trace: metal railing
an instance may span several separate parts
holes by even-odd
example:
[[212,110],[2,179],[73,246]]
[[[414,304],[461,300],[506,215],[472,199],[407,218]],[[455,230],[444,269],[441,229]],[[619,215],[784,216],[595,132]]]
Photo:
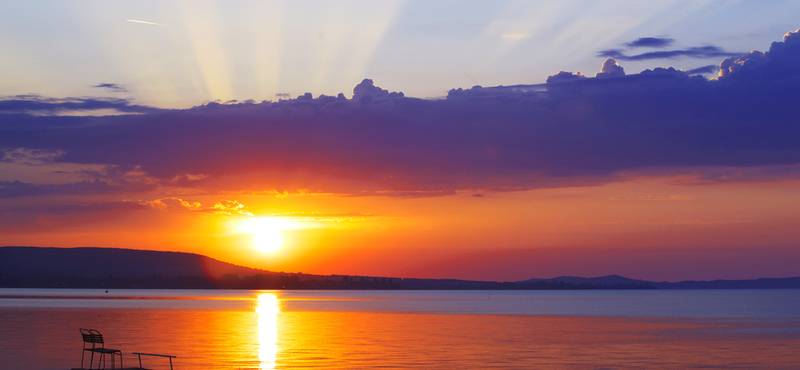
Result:
[[165,357],[169,358],[170,365],[170,369],[172,370],[173,369],[172,358],[176,358],[178,356],[168,355],[157,354],[143,353],[134,352],[132,353],[138,356],[139,363],[139,367],[142,368],[141,357],[142,355],[149,356]]

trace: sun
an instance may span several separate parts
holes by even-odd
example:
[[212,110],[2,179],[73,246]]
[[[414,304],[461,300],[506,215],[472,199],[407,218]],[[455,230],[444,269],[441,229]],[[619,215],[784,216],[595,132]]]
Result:
[[258,250],[265,253],[273,253],[280,249],[283,245],[283,231],[297,228],[291,221],[280,218],[268,217],[257,217],[244,220],[239,226],[239,231],[245,233],[251,234],[253,247]]

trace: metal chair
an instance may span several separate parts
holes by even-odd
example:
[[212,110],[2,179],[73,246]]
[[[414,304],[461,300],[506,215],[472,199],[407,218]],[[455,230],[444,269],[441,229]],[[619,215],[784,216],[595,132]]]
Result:
[[97,369],[101,369],[101,362],[104,370],[106,365],[105,358],[105,354],[111,354],[112,369],[115,369],[114,355],[117,354],[120,358],[120,369],[123,369],[122,350],[106,348],[104,346],[104,340],[102,335],[98,330],[80,328],[83,340],[83,348],[81,362],[81,369],[84,369],[84,362],[85,354],[88,350],[91,354],[90,359],[90,365],[89,369],[92,369],[93,363],[93,358],[95,353],[100,354],[97,365],[98,365]]

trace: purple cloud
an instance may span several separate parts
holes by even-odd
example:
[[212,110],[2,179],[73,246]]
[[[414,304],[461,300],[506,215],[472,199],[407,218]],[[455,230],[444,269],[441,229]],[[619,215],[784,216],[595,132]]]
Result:
[[564,71],[560,71],[560,72],[554,75],[549,76],[546,80],[547,83],[566,81],[569,81],[589,77],[584,75],[579,72],[574,73]]
[[604,61],[600,72],[596,73],[595,77],[614,77],[625,76],[624,68],[619,65],[616,60],[612,59],[613,58],[609,58]]
[[719,72],[721,68],[717,65],[708,65],[706,66],[700,67],[684,71],[686,72],[686,73],[691,75],[700,74],[715,74]]
[[762,52],[755,50],[738,58],[727,58],[720,65],[720,72],[719,79],[738,80],[744,82],[748,81],[755,82],[791,79],[785,83],[793,83],[792,78],[796,79],[800,72],[800,30],[786,33],[782,42],[773,42],[768,52]]
[[137,115],[94,117],[47,117],[19,114],[2,116],[0,123],[0,148],[22,148],[62,153],[55,161],[82,164],[102,164],[124,168],[134,166],[154,183],[213,188],[219,190],[281,189],[290,186],[348,195],[435,196],[453,194],[456,190],[513,191],[533,188],[590,185],[620,180],[630,172],[658,168],[684,169],[714,166],[747,167],[800,164],[800,107],[795,103],[800,97],[800,45],[791,34],[782,42],[774,43],[767,54],[722,62],[727,72],[715,81],[670,68],[658,68],[628,75],[614,59],[607,60],[597,78],[563,72],[550,77],[548,84],[450,90],[446,99],[430,100],[411,98],[376,86],[367,78],[354,88],[353,98],[306,95],[277,102],[211,103],[185,110],[155,111]]
[[136,211],[151,209],[146,205],[126,201],[121,202],[108,202],[73,204],[61,204],[42,207],[31,206],[13,209],[4,209],[0,214],[0,231],[12,233],[24,233],[47,229],[83,225],[90,222],[106,220],[112,217]]
[[362,104],[368,104],[375,99],[400,98],[404,97],[403,92],[390,92],[377,86],[375,86],[373,80],[369,79],[364,79],[362,82],[355,86],[353,90],[353,99],[362,102]]
[[0,114],[5,113],[41,113],[54,114],[73,111],[88,111],[106,109],[111,109],[123,113],[150,113],[162,111],[156,108],[130,104],[130,100],[126,99],[112,98],[67,98],[59,99],[42,97],[38,95],[16,95],[0,101]]
[[626,61],[635,61],[655,59],[670,59],[678,57],[701,58],[710,58],[740,56],[745,53],[728,52],[716,46],[703,46],[679,50],[659,51],[650,52],[634,55],[626,55],[621,50],[615,49],[604,50],[599,52],[597,56]]
[[58,184],[35,184],[25,183],[18,181],[0,181],[0,198],[9,198],[58,194],[63,195],[87,195],[117,193],[142,193],[156,189],[157,185],[153,184],[133,183],[111,183],[104,181],[96,180],[94,181],[83,181],[74,183]]
[[97,85],[91,86],[97,88],[101,88],[109,90],[113,92],[127,92],[128,90],[124,87],[120,85],[113,83],[102,83]]
[[650,37],[643,37],[633,41],[622,44],[630,48],[643,47],[661,48],[666,47],[674,43],[675,40],[670,38]]

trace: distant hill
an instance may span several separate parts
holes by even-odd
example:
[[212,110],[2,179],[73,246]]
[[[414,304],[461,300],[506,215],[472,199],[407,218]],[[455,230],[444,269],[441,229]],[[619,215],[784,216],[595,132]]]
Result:
[[38,288],[43,287],[84,288],[153,288],[254,289],[397,289],[398,285],[390,278],[364,277],[353,277],[338,275],[316,275],[297,273],[274,272],[235,265],[197,254],[192,253],[106,248],[53,248],[0,246],[0,287]]
[[531,279],[523,281],[525,282],[535,282],[540,281],[557,282],[562,281],[566,283],[583,284],[589,283],[589,284],[610,286],[617,285],[655,285],[654,283],[642,280],[631,279],[617,275],[608,275],[610,276],[590,278],[581,277],[563,276],[547,279]]
[[652,283],[659,289],[800,289],[800,277],[791,277],[787,278],[766,278],[747,280],[725,280],[703,281],[685,281],[672,283],[668,282]]
[[635,285],[651,286],[660,289],[800,289],[800,277],[778,278],[766,278],[747,280],[725,280],[703,281],[659,282],[632,279],[616,275],[591,278],[566,276],[547,279],[530,279],[522,282],[536,282],[540,281],[555,282],[561,281],[566,283],[581,284],[590,284],[602,286],[612,286]]
[[248,275],[269,274],[270,272],[231,264],[202,255],[190,253],[108,248],[63,248],[13,247],[0,247],[0,273],[17,276],[72,276],[95,277],[141,277],[155,275],[165,277],[193,276],[220,277],[226,274]]

